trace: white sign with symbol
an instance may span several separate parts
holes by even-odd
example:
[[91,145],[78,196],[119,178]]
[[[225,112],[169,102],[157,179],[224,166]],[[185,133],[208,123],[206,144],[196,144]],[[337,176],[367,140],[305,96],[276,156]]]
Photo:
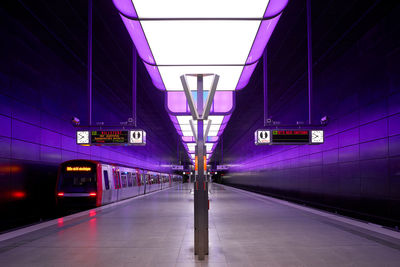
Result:
[[269,144],[271,141],[271,134],[270,130],[257,130],[255,133],[255,143],[258,144]]
[[324,134],[323,130],[312,130],[311,133],[311,143],[324,143]]
[[90,144],[89,135],[89,131],[78,131],[76,132],[77,136],[77,144]]
[[132,144],[145,144],[146,142],[146,132],[142,130],[131,130],[130,133],[129,138],[129,142]]

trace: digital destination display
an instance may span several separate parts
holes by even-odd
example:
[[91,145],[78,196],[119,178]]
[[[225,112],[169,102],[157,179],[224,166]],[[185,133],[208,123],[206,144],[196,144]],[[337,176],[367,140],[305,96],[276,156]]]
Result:
[[106,144],[110,145],[115,144],[128,144],[129,140],[128,138],[129,136],[129,131],[127,130],[99,130],[97,131],[91,131],[91,143],[94,144]]
[[301,144],[307,144],[310,142],[309,137],[309,131],[307,130],[272,130],[272,143],[280,143]]
[[146,132],[141,129],[126,130],[124,129],[104,130],[100,128],[95,130],[80,130],[76,131],[76,142],[78,145],[87,146],[94,145],[98,146],[109,145],[116,145],[125,146],[129,145],[140,146],[146,145]]
[[67,166],[66,169],[66,171],[71,171],[75,172],[78,171],[76,172],[83,171],[91,171],[91,167],[81,166]]
[[314,144],[324,144],[324,131],[320,129],[260,129],[255,131],[255,145],[291,145]]

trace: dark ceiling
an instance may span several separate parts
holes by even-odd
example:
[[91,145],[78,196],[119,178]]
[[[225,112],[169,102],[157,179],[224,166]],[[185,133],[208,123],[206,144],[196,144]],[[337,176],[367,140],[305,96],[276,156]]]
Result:
[[[44,39],[47,45],[71,67],[84,72],[87,65],[87,1],[65,0],[50,1],[6,0],[1,3],[6,11],[18,20],[39,38]],[[94,66],[94,86],[95,94],[105,94],[128,118],[131,111],[131,102],[132,42],[111,0],[96,0],[94,4],[93,16],[94,28],[93,50]],[[301,90],[306,90],[307,51],[306,46],[306,19],[305,0],[291,0],[283,14],[268,45],[268,79],[270,115],[275,116],[284,111],[285,104],[294,97],[302,97]],[[322,1],[312,0],[313,54],[314,70],[316,75],[357,40],[381,18],[396,5],[398,1],[346,0],[332,0]],[[138,63],[138,126],[154,131],[167,148],[171,161],[177,158],[178,136],[164,108],[164,93],[154,87],[142,63]],[[248,86],[237,94],[235,111],[223,136],[224,154],[228,157],[237,140],[248,134],[248,130],[256,125],[262,128],[263,114],[263,93],[262,64],[259,63]],[[222,160],[219,147],[213,158],[216,162]],[[180,159],[187,159],[181,148]],[[304,114],[297,120],[306,120]],[[304,97],[304,108],[306,111],[306,101]]]

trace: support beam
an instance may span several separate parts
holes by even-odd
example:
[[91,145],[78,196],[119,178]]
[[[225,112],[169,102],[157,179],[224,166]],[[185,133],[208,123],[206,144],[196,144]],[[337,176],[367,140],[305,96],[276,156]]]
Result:
[[212,121],[210,120],[209,119],[206,127],[206,130],[204,136],[204,140],[207,141],[208,135],[211,125]]
[[182,84],[186,97],[193,119],[193,120],[197,120],[199,117],[198,112],[195,107],[193,98],[187,83],[185,75],[183,75],[180,77]]
[[[204,94],[203,89],[203,77],[213,74],[190,74],[190,76],[195,76],[197,79],[197,108],[195,107],[192,95],[188,87],[185,75],[180,76],[181,80],[193,119],[190,122],[193,134],[196,140],[196,145],[195,149],[197,170],[195,170],[196,178],[194,182],[194,252],[198,257],[199,260],[204,260],[205,256],[209,254],[208,237],[208,184],[205,173],[206,159],[205,161],[206,153],[205,141],[212,123],[209,119],[205,134],[204,131],[204,120],[208,118],[218,82],[219,76],[215,74],[212,87],[207,100],[205,109],[203,103],[203,98]],[[197,121],[197,133],[195,132],[194,121]]]
[[211,89],[207,98],[206,104],[205,108],[204,113],[202,116],[203,119],[206,120],[207,120],[211,109],[211,107],[215,94],[219,79],[219,75],[214,75],[213,83]]
[[[203,260],[208,253],[208,187],[204,173],[204,165],[205,167],[204,157],[206,154],[204,142],[204,121],[202,118],[197,121],[197,143],[196,147],[198,166],[198,173],[195,185],[194,207],[195,211],[195,254],[197,254],[199,260]],[[197,75],[197,109],[199,114],[203,114],[203,75]]]
[[194,121],[192,120],[189,121],[193,135],[194,138],[197,143],[198,137],[197,139],[197,135],[194,125]]

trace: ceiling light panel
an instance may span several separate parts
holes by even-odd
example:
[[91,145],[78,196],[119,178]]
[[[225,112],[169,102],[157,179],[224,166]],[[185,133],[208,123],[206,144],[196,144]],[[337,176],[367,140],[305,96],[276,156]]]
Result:
[[270,0],[253,0],[249,1],[237,0],[204,0],[200,1],[192,0],[151,0],[153,1],[145,0],[132,0],[137,14],[139,18],[217,18],[262,18]]
[[[212,122],[213,126],[215,124],[222,124],[224,117],[225,116],[208,116],[208,117]],[[205,121],[205,126],[207,122],[208,124],[208,120]]]
[[[183,89],[180,76],[190,74],[215,74],[221,76],[216,89],[220,94],[216,94],[212,107],[212,112],[226,113],[226,116],[208,116],[211,121],[207,140],[217,142],[228,122],[234,103],[231,91],[239,90],[246,86],[271,35],[288,0],[217,0],[113,0],[142,60],[155,86],[161,90],[166,90],[171,93],[180,94]],[[189,156],[194,160],[194,139],[190,121],[193,116],[177,116],[169,115],[177,131],[182,137],[182,141],[191,143],[184,143],[185,149],[190,152]],[[168,107],[171,112],[190,114],[187,107],[186,98],[179,95],[173,98],[168,98]],[[203,90],[207,93],[211,88],[214,76],[204,76],[203,81]],[[197,78],[193,76],[186,76],[189,89],[193,91],[197,91]],[[215,148],[217,143],[206,143],[207,150],[210,154]],[[197,133],[197,121],[193,121],[194,129]],[[207,128],[208,121],[204,121],[204,132]],[[207,159],[212,155],[208,154]]]
[[[180,78],[180,76],[187,74],[206,74],[210,73],[219,75],[220,77],[217,87],[217,91],[231,91],[235,90],[242,72],[244,66],[158,66],[158,69],[163,81],[163,83],[167,91],[183,91],[183,87]],[[204,78],[204,90],[210,90],[212,82],[211,78]],[[194,77],[191,79],[187,79],[188,81],[189,88],[193,90],[197,88],[196,81]]]
[[260,24],[260,20],[213,20],[209,21],[199,20],[193,20],[183,21],[179,20],[165,21],[142,21],[141,24],[157,65],[212,65],[219,64],[232,65],[237,64],[244,65],[246,61]]

